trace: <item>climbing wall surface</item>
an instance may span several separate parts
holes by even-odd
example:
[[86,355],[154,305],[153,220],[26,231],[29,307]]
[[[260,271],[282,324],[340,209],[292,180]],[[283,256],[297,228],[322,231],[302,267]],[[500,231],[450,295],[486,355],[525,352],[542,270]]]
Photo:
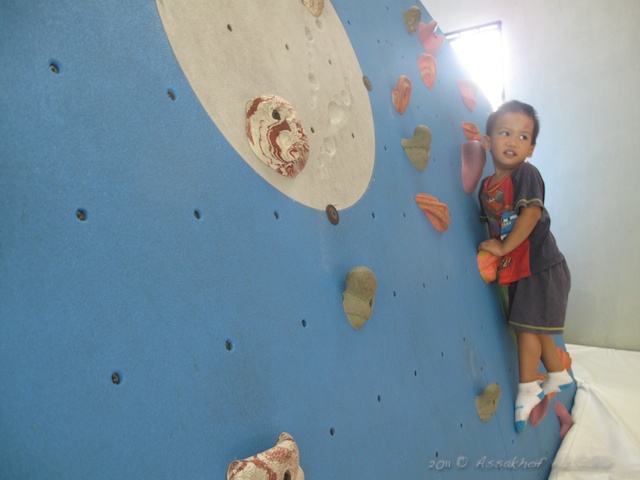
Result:
[[[432,19],[419,3],[407,0],[325,1],[259,1],[179,2],[175,1],[85,2],[4,0],[0,5],[0,130],[0,432],[0,478],[224,478],[231,463],[295,440],[307,479],[495,478],[498,465],[504,478],[545,478],[560,441],[558,420],[552,412],[539,424],[517,435],[513,423],[513,404],[517,380],[517,353],[503,319],[494,285],[484,284],[476,265],[476,245],[484,238],[472,181],[461,179],[461,145],[467,141],[461,122],[471,122],[482,129],[490,104],[473,92],[449,45],[428,27]],[[476,410],[476,397],[493,383],[501,389],[496,413]],[[347,291],[347,274],[360,265],[366,276]],[[358,305],[359,287],[365,283],[375,301]],[[570,407],[573,390],[553,399]],[[293,129],[275,128],[283,114]],[[268,110],[249,109],[251,99]]]

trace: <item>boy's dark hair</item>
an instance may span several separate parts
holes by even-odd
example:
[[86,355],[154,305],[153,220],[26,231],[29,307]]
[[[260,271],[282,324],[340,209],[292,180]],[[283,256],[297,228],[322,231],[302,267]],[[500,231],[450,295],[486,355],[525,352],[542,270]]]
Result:
[[532,133],[532,145],[535,145],[540,128],[540,124],[537,113],[533,107],[525,103],[516,100],[512,100],[502,104],[495,112],[493,112],[488,116],[486,125],[485,134],[490,137],[498,119],[503,113],[507,113],[509,112],[514,113],[518,112],[523,113],[531,118],[534,123],[534,129]]

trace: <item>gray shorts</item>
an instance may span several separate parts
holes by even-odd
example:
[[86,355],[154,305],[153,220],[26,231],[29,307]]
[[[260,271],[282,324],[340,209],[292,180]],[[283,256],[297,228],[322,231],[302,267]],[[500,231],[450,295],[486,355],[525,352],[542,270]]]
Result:
[[509,324],[514,330],[542,334],[563,334],[565,319],[569,291],[571,286],[571,276],[566,261],[563,261],[547,269],[509,285]]

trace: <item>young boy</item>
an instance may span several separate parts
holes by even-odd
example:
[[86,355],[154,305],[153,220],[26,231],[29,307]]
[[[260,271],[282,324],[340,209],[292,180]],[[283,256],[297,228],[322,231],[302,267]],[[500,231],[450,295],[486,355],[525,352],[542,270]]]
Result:
[[[487,221],[491,238],[481,243],[478,248],[501,257],[498,274],[499,283],[509,287],[509,324],[515,330],[518,342],[519,376],[520,380],[515,406],[515,428],[519,433],[524,429],[532,409],[548,394],[568,389],[574,380],[563,367],[552,334],[562,334],[571,280],[567,264],[550,231],[550,218],[544,206],[544,183],[538,170],[525,160],[533,155],[539,128],[539,121],[535,110],[529,105],[516,101],[510,101],[502,105],[488,117],[483,144],[484,148],[491,152],[495,173],[482,181],[479,194],[483,220]],[[548,373],[547,379],[540,385],[537,380],[538,366],[541,359]]]

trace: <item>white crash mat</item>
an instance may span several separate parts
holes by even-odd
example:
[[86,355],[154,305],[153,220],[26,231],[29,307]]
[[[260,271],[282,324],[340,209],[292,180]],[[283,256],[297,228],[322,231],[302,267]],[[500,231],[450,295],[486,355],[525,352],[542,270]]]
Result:
[[566,348],[572,359],[572,370],[577,383],[577,390],[571,414],[574,424],[564,438],[556,455],[549,478],[553,480],[640,480],[640,352],[567,344]]

